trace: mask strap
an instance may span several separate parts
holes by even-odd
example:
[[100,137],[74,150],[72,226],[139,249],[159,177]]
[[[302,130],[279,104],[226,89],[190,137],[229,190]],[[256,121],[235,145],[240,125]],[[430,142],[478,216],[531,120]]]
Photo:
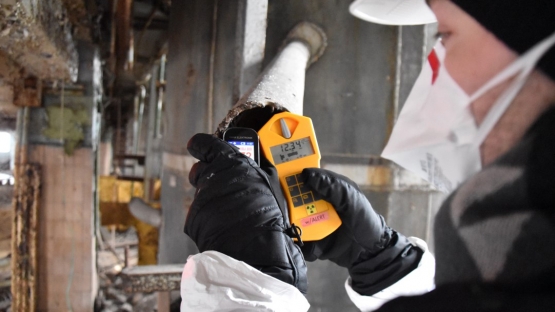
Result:
[[471,101],[473,101],[495,86],[512,76],[518,73],[513,82],[508,88],[500,97],[492,107],[479,127],[477,135],[473,143],[478,146],[482,143],[524,85],[529,75],[536,65],[539,60],[555,43],[555,33],[554,33],[539,43],[489,81],[471,97]]

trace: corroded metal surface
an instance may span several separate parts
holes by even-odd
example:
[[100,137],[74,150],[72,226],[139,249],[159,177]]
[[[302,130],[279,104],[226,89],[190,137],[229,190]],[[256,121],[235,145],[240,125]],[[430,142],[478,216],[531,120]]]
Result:
[[41,179],[40,181],[41,167],[37,164],[26,164],[16,166],[16,176],[17,182],[14,193],[13,208],[14,222],[12,226],[12,282],[11,291],[13,295],[12,311],[27,311],[32,312],[36,310],[37,298],[37,219],[40,195]]
[[77,77],[78,59],[77,53],[71,32],[71,27],[66,10],[61,0],[43,1],[36,0],[26,1],[0,0],[0,49],[26,70],[27,74],[43,79],[61,79],[75,81]]
[[305,73],[306,65],[310,56],[308,47],[304,42],[298,41],[292,41],[284,48],[274,60],[272,64],[265,70],[260,80],[256,82],[255,87],[245,96],[238,102],[255,102],[265,105],[268,103],[276,103],[284,106],[291,111],[298,114],[302,114],[305,79]]
[[169,264],[167,265],[151,265],[126,268],[122,271],[121,275],[124,282],[124,288],[126,292],[144,292],[165,291],[178,290],[180,287],[181,277],[184,265],[185,264]]
[[14,92],[13,103],[15,106],[22,107],[26,106],[31,107],[40,107],[42,98],[42,81],[33,77],[27,77],[29,78],[15,80],[13,88]]
[[91,41],[90,29],[91,25],[86,6],[84,0],[62,0],[65,6],[68,13],[69,20],[73,27],[73,34],[76,39],[87,40]]

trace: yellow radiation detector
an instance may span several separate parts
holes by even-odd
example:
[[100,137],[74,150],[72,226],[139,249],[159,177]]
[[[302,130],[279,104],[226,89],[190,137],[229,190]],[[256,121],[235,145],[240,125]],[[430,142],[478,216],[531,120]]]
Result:
[[304,168],[315,167],[320,167],[320,161],[321,157],[311,119],[307,117],[287,112],[283,112],[275,115],[258,131],[261,148],[267,159],[276,167],[280,182],[288,202],[290,222],[302,228],[302,241],[312,241],[319,240],[329,235],[341,225],[341,221],[333,206],[319,197],[301,182],[300,174]]

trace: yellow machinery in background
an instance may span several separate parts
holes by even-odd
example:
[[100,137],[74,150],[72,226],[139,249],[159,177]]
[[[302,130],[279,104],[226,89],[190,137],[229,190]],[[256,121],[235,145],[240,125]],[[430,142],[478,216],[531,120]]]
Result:
[[[100,201],[99,206],[101,217],[101,226],[114,227],[120,231],[126,230],[131,226],[135,228],[138,236],[138,253],[139,257],[138,262],[139,265],[151,265],[157,263],[158,241],[158,228],[141,221],[134,217],[129,210],[128,205],[132,197],[136,197],[143,198],[144,192],[144,183],[136,181],[120,180],[115,176],[100,176],[99,183],[99,197]],[[156,209],[160,209],[160,205],[159,201],[160,197],[161,184],[160,180],[156,180],[153,184],[153,200],[147,204]]]

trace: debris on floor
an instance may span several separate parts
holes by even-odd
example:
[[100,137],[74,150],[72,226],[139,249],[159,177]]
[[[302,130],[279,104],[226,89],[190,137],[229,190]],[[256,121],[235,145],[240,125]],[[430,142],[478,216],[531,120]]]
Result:
[[123,289],[123,283],[122,279],[119,275],[124,267],[126,262],[132,266],[137,265],[138,261],[137,232],[131,227],[126,231],[120,232],[107,230],[106,228],[102,228],[102,233],[104,249],[97,252],[97,268],[99,276],[99,289],[95,305],[95,311],[110,312],[124,312],[128,311],[141,312],[149,312],[156,311],[157,305],[157,293],[126,293]]

